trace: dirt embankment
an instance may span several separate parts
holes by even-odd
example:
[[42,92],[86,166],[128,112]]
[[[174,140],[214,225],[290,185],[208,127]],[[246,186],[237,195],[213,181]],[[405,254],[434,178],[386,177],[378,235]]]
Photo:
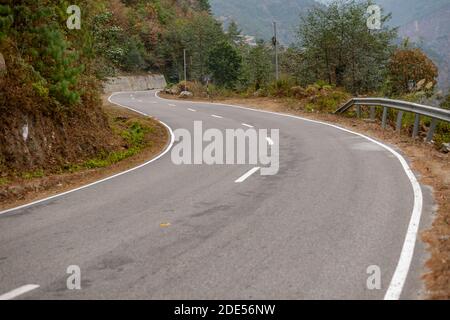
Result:
[[[44,117],[33,119],[34,134],[31,139],[35,141],[24,144],[21,137],[1,137],[12,145],[8,146],[9,152],[14,153],[19,160],[11,164],[7,170],[3,169],[0,178],[0,210],[11,208],[69,190],[126,170],[145,162],[157,155],[165,148],[169,140],[169,134],[164,126],[154,119],[140,115],[136,113],[109,103],[105,96],[102,107],[98,109],[99,115],[87,114],[83,117],[64,124],[61,128],[55,129],[54,123]],[[53,155],[47,151],[48,146],[53,150],[60,147],[60,151]],[[30,152],[37,152],[40,156],[32,156]],[[14,119],[14,126],[18,128],[18,121]],[[19,148],[27,148],[23,154]],[[44,142],[50,144],[43,147]],[[93,121],[99,121],[94,126]]]
[[[205,99],[197,99],[195,100],[230,104],[275,112],[288,113],[316,120],[333,123],[389,143],[398,147],[410,159],[413,170],[420,174],[421,183],[432,187],[434,198],[438,207],[434,221],[430,229],[422,233],[421,238],[428,246],[430,257],[426,264],[427,272],[422,276],[425,281],[428,299],[450,299],[450,154],[444,154],[438,151],[433,145],[423,142],[424,134],[420,139],[414,140],[404,132],[400,134],[393,129],[395,123],[385,130],[382,129],[380,123],[337,115],[312,112],[305,112],[304,107],[301,103],[288,100],[269,98],[229,98],[227,99],[217,99],[213,101]],[[161,93],[161,97],[169,99],[179,99],[171,95]]]

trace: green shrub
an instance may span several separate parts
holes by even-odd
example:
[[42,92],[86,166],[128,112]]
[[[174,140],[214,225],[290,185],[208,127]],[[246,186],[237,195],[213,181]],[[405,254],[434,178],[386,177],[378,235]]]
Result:
[[296,82],[292,77],[288,77],[284,76],[277,81],[273,81],[269,86],[268,90],[270,96],[279,97],[289,97],[292,95],[291,92],[291,88],[295,86]]
[[322,90],[318,90],[314,85],[313,89],[309,89],[317,94],[310,96],[309,101],[314,104],[316,110],[322,112],[334,112],[336,109],[350,98],[349,94],[341,90],[324,88]]

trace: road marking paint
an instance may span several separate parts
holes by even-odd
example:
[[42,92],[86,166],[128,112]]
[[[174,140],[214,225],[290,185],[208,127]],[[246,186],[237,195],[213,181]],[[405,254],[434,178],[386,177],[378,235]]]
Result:
[[196,112],[197,110],[189,108],[187,109],[192,112]]
[[243,182],[252,175],[257,172],[260,168],[261,167],[256,167],[250,170],[242,176],[235,181],[235,183],[241,183]]
[[171,226],[171,224],[169,223],[161,223],[160,226],[162,228],[166,228]]
[[250,128],[254,128],[254,127],[248,124],[244,123],[242,123],[242,125]]
[[176,107],[176,105],[174,104],[167,104],[172,107]]
[[142,100],[138,99],[137,101],[141,103],[144,102]]
[[[111,176],[72,190],[58,194],[20,206],[2,211],[0,211],[0,215],[1,215],[15,211],[33,206],[34,205],[54,199],[74,192],[82,190],[115,178],[137,170],[150,164],[158,160],[168,153],[172,148],[174,144],[175,140],[174,134],[172,128],[162,121],[158,120],[162,125],[164,125],[169,132],[170,137],[170,141],[165,150],[157,156],[151,160],[143,164],[120,173]],[[142,115],[149,117],[149,115],[145,113],[127,106],[111,101],[112,97],[118,94],[122,94],[125,92],[116,92],[111,95],[108,99],[109,102],[130,110]]]
[[41,286],[33,284],[29,284],[20,287],[2,295],[0,295],[0,300],[10,300],[15,298],[21,295],[36,289],[40,287]]
[[215,114],[211,115],[212,117],[220,119],[224,119],[223,118],[222,116],[214,115]]
[[266,139],[269,145],[271,146],[275,145],[274,144],[273,140],[269,137],[266,137]]
[[[404,157],[392,148],[383,143],[362,134],[346,129],[334,124],[305,118],[289,114],[273,112],[274,111],[259,110],[235,105],[203,102],[195,102],[210,105],[223,106],[250,111],[297,119],[307,122],[328,126],[363,138],[380,146],[395,156],[401,164],[412,186],[414,194],[414,204],[410,220],[402,249],[397,266],[388,288],[384,297],[385,300],[399,300],[408,275],[414,253],[416,241],[423,208],[423,196],[420,184]],[[155,91],[155,97],[159,99],[169,101],[158,96],[158,91]]]

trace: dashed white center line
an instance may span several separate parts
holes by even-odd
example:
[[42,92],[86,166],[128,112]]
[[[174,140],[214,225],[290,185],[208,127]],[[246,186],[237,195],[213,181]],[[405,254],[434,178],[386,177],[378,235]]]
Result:
[[221,119],[224,117],[216,115],[212,114],[214,115],[211,115],[212,117]]
[[242,125],[250,128],[254,128],[254,127],[248,124],[244,123],[242,123]]
[[261,167],[256,167],[250,170],[234,182],[237,183],[241,183],[243,182],[252,175],[257,172],[260,168]]
[[176,107],[176,105],[174,104],[167,104],[172,107]]
[[266,139],[269,145],[271,146],[275,145],[274,144],[273,140],[269,137],[266,137]]
[[187,109],[192,112],[196,112],[197,110],[189,108]]
[[36,289],[40,287],[39,285],[32,284],[28,284],[13,290],[0,296],[0,300],[10,300],[15,298],[21,295]]

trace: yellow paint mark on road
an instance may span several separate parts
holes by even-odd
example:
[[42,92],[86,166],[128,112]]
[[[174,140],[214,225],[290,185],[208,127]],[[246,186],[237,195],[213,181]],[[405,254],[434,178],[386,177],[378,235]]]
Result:
[[171,224],[169,223],[161,223],[160,226],[162,228],[166,228],[171,226]]

